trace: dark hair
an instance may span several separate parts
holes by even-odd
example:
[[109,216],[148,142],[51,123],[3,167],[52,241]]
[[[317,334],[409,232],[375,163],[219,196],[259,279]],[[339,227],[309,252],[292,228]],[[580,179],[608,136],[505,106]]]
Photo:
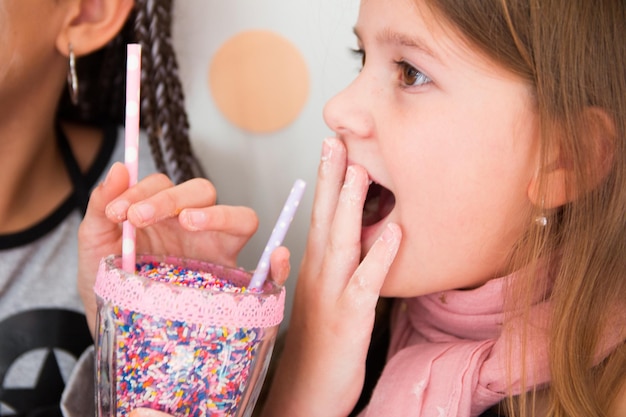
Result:
[[77,60],[77,70],[79,82],[79,103],[74,107],[66,91],[61,100],[58,115],[62,119],[91,124],[113,123],[123,125],[125,114],[125,76],[126,44],[139,43],[142,47],[141,108],[141,124],[148,134],[152,155],[158,169],[177,183],[199,176],[203,176],[203,172],[193,153],[189,138],[189,125],[184,102],[184,96],[178,72],[178,66],[171,39],[172,13],[173,0],[136,0],[135,7],[119,34],[101,50]]

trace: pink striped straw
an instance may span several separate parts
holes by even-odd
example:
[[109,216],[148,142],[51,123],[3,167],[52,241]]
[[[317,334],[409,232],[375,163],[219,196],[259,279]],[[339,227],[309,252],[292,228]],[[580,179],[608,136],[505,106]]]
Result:
[[254,289],[260,289],[266,280],[270,265],[270,257],[272,252],[281,245],[294,216],[304,192],[306,184],[302,179],[296,180],[286,201],[276,224],[273,230],[249,284],[249,288]]
[[[125,164],[129,173],[129,188],[137,183],[138,179],[138,145],[139,133],[140,99],[141,61],[141,45],[137,44],[128,44],[127,49],[126,96],[125,133]],[[134,226],[128,221],[123,221],[122,268],[129,273],[135,273],[136,253],[136,232]]]

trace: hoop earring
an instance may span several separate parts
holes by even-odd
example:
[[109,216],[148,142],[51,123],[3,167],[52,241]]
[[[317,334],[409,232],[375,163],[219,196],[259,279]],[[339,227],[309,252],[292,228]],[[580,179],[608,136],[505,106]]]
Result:
[[69,64],[68,75],[67,77],[69,93],[72,104],[77,105],[79,100],[78,99],[78,79],[76,69],[76,63],[72,45],[73,44],[69,43]]

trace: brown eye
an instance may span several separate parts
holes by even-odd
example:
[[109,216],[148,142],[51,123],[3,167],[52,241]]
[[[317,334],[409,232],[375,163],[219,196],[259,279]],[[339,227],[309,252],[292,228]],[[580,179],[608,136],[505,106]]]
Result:
[[418,86],[427,83],[431,81],[427,76],[420,71],[404,61],[399,61],[401,62],[396,62],[399,68],[401,73],[400,75],[402,83],[407,86]]

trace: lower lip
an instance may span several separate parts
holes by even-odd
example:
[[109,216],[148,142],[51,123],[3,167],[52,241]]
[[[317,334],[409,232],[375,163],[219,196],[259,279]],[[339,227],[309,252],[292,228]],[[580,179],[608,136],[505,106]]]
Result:
[[363,247],[367,250],[372,246],[375,240],[380,234],[386,222],[386,218],[370,226],[362,227],[361,230],[361,243]]

